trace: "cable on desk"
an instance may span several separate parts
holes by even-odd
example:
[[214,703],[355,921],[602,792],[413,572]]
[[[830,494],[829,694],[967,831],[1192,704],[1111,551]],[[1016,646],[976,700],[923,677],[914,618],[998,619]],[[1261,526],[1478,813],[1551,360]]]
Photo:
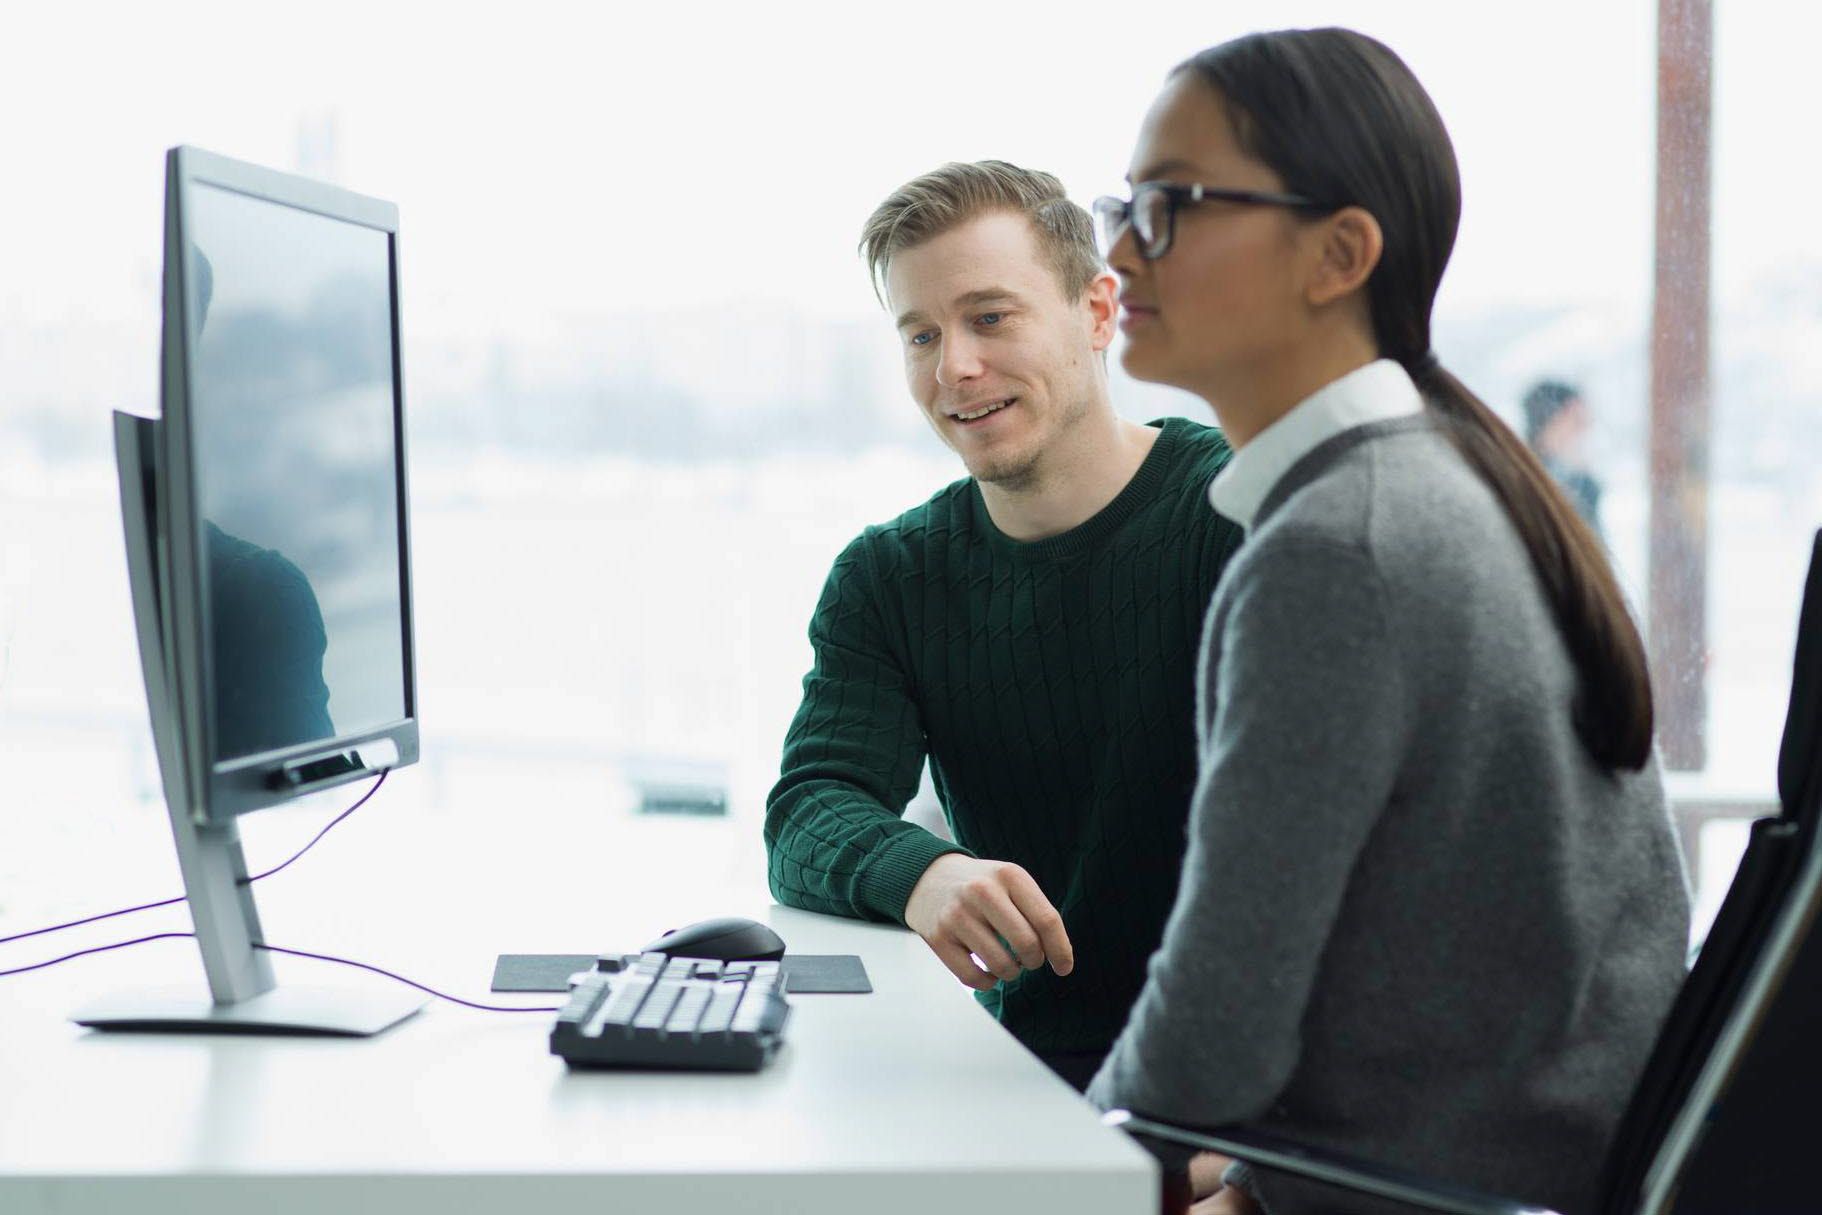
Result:
[[[368,971],[405,984],[443,1000],[476,1010],[507,1013],[528,1012],[559,1012],[558,1006],[537,1006],[531,1007],[486,1005],[450,995],[378,967],[344,958],[274,946],[256,941],[254,948],[296,957],[337,963]],[[167,932],[90,948],[31,965],[0,971],[0,978],[43,969],[81,957],[163,939],[194,939],[195,934],[188,932]]]
[[[181,895],[173,898],[95,915],[62,924],[32,930],[0,938],[0,945],[76,927],[106,919],[164,907],[184,902],[186,897]],[[280,872],[306,853],[332,829],[367,802],[383,784],[391,769],[381,769],[377,779],[359,799],[318,832],[312,840],[285,862],[260,874],[238,880],[237,884],[248,884]],[[0,971],[1,976],[19,971]],[[157,937],[148,937],[143,940],[161,939]],[[194,935],[190,934],[162,934],[167,935]],[[67,955],[74,958],[82,954]],[[120,946],[108,946],[103,948],[116,948]]]
[[296,957],[337,963],[368,971],[405,984],[443,1000],[477,1010],[496,1012],[560,1012],[560,1006],[537,1006],[531,1007],[486,1005],[466,1000],[441,992],[392,972],[369,964],[332,956],[274,946],[263,943],[253,943],[255,948]]

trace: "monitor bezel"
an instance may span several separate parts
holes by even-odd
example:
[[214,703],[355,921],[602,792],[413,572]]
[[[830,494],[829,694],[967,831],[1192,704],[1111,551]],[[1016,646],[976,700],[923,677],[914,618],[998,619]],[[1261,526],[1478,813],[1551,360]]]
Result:
[[[166,615],[167,645],[183,763],[189,775],[193,817],[201,823],[221,821],[417,761],[419,750],[414,617],[400,297],[398,213],[395,204],[186,146],[170,149],[167,161],[163,415],[163,482],[159,511],[171,610]],[[403,716],[393,721],[315,741],[215,762],[213,655],[208,644],[210,611],[203,575],[206,542],[196,479],[191,393],[196,344],[189,259],[191,195],[198,186],[220,189],[383,232],[388,236],[395,468],[403,669]]]

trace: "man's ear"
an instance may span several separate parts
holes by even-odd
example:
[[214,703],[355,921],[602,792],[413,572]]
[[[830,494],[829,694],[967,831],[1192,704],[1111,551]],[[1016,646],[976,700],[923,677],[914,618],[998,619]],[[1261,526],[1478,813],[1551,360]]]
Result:
[[1103,352],[1111,345],[1117,326],[1118,300],[1118,279],[1110,271],[1103,271],[1092,280],[1085,291],[1085,306],[1090,320],[1092,349]]
[[1357,205],[1344,208],[1321,220],[1312,236],[1317,240],[1315,264],[1306,288],[1306,299],[1313,307],[1321,307],[1352,294],[1364,286],[1383,254],[1383,233],[1378,222],[1371,213]]

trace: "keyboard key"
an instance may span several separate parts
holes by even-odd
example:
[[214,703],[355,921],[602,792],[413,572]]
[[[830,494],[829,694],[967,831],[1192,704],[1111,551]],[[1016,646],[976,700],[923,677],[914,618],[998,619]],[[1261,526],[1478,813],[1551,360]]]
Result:
[[709,1002],[712,989],[707,983],[692,983],[686,986],[665,1024],[666,1032],[676,1034],[694,1034]]
[[616,986],[611,997],[603,1008],[600,1017],[601,1024],[622,1028],[630,1028],[642,1002],[653,986],[649,982],[629,981]]
[[656,1030],[663,1026],[675,1002],[682,993],[679,985],[668,983],[660,983],[654,987],[641,1006],[632,1024],[635,1030]]
[[734,1032],[758,1032],[761,1026],[765,1011],[766,993],[750,988],[743,995],[730,1026]]
[[578,1025],[587,1020],[607,994],[606,985],[594,984],[581,984],[572,990],[570,997],[559,1013],[559,1020],[574,1025]]
[[736,983],[723,983],[717,987],[708,1008],[699,1025],[699,1032],[704,1034],[725,1032],[729,1028],[742,992],[742,986]]

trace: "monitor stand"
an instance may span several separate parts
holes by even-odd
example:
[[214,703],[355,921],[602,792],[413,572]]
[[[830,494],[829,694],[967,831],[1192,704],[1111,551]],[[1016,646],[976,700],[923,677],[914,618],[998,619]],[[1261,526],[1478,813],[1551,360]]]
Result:
[[129,573],[153,735],[188,905],[207,978],[207,991],[178,988],[123,993],[80,1009],[71,1019],[95,1029],[125,1031],[260,1033],[368,1036],[379,1033],[418,1011],[425,1001],[414,992],[347,988],[278,987],[268,952],[255,944],[263,939],[236,822],[209,823],[196,813],[176,731],[179,723],[170,696],[168,600],[162,593],[164,570],[157,547],[157,422],[116,411],[115,437]]
[[71,1014],[74,1023],[97,1030],[122,1031],[363,1037],[378,1034],[420,1010],[423,1000],[386,993],[368,993],[356,990],[285,985],[250,998],[227,1004],[217,1003],[205,991],[179,988],[133,991],[98,1000]]

